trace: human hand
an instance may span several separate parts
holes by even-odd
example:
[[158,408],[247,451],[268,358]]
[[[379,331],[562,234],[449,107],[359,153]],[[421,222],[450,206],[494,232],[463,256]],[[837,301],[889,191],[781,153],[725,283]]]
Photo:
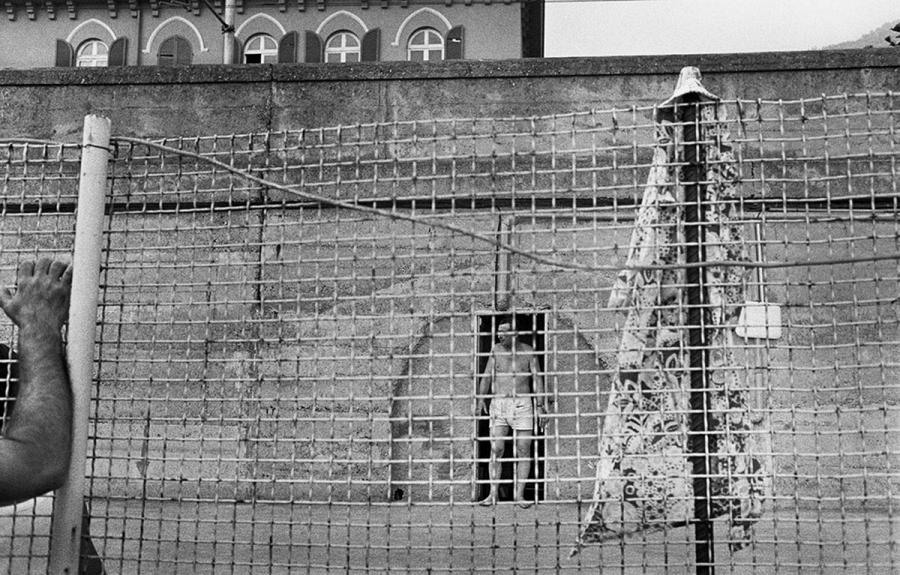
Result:
[[67,320],[70,299],[72,276],[72,265],[64,262],[41,257],[37,262],[25,261],[19,265],[17,287],[15,293],[8,289],[0,290],[0,306],[10,319],[21,329],[32,328],[43,328],[59,331]]
[[539,430],[543,431],[547,425],[548,419],[548,413],[546,408],[542,405],[538,405],[536,410],[538,426]]
[[477,402],[475,413],[476,417],[487,414],[487,408],[485,400],[482,399]]

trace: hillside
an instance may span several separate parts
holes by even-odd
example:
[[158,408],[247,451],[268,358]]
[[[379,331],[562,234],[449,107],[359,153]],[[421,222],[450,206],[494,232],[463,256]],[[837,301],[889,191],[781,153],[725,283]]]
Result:
[[890,36],[896,40],[900,34],[892,31],[893,26],[900,24],[900,13],[896,19],[888,22],[855,40],[835,44],[825,47],[825,49],[834,49],[873,48],[890,48],[891,46],[885,41],[885,37]]

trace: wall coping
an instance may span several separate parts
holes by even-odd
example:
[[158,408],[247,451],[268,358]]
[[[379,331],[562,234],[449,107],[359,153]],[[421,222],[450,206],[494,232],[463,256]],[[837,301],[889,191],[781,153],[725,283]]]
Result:
[[198,65],[185,68],[162,68],[155,66],[135,66],[102,69],[50,68],[19,70],[0,70],[0,87],[29,86],[180,84],[360,81],[452,79],[541,78],[635,75],[674,75],[685,65],[698,66],[704,74],[880,68],[900,68],[900,48],[887,48],[724,54],[697,54],[654,56],[631,56],[592,58],[551,58],[506,60],[452,61],[435,64],[404,62],[365,63],[345,65],[320,64],[236,65]]

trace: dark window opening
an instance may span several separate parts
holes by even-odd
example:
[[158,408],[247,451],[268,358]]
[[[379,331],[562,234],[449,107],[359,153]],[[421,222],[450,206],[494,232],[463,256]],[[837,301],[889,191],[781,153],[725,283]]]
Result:
[[[482,315],[477,318],[477,369],[474,389],[477,390],[478,380],[484,372],[493,345],[497,340],[497,327],[504,323],[512,323],[518,331],[526,333],[526,342],[532,346],[537,356],[540,371],[546,374],[546,315],[543,311],[529,313],[494,313]],[[478,501],[489,495],[490,489],[489,463],[491,455],[490,423],[487,417],[483,417],[476,424],[476,455],[477,460],[475,497]],[[535,435],[532,445],[532,464],[527,485],[525,489],[525,498],[530,501],[539,501],[545,499],[545,485],[543,481],[545,473],[546,435]],[[512,433],[509,435],[505,447],[498,493],[500,501],[513,501],[515,468]],[[549,391],[549,381],[545,374],[545,386]]]
[[245,62],[248,64],[262,64],[262,54],[245,54]]

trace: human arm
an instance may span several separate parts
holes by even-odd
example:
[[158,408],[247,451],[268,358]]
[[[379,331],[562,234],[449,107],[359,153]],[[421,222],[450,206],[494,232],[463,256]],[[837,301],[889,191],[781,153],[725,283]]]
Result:
[[15,354],[9,347],[4,344],[0,343],[0,437],[2,437],[3,426],[10,417],[15,400],[18,394],[18,375],[17,358]]
[[489,358],[484,371],[479,380],[477,392],[476,416],[482,415],[487,413],[487,397],[491,392],[492,382],[494,370],[494,358],[493,351]]
[[540,367],[536,354],[532,354],[530,361],[530,369],[534,388],[535,398],[535,403],[538,413],[539,424],[542,429],[546,421],[547,415],[549,412],[549,398],[546,392],[545,379]]
[[19,328],[18,363],[20,380],[17,399],[0,441],[0,505],[13,504],[60,487],[65,479],[69,463],[71,444],[71,390],[64,358],[61,329],[67,318],[72,274],[71,266],[44,258],[36,263],[27,262],[20,265],[18,284],[14,294],[8,290],[0,290],[0,307]]

